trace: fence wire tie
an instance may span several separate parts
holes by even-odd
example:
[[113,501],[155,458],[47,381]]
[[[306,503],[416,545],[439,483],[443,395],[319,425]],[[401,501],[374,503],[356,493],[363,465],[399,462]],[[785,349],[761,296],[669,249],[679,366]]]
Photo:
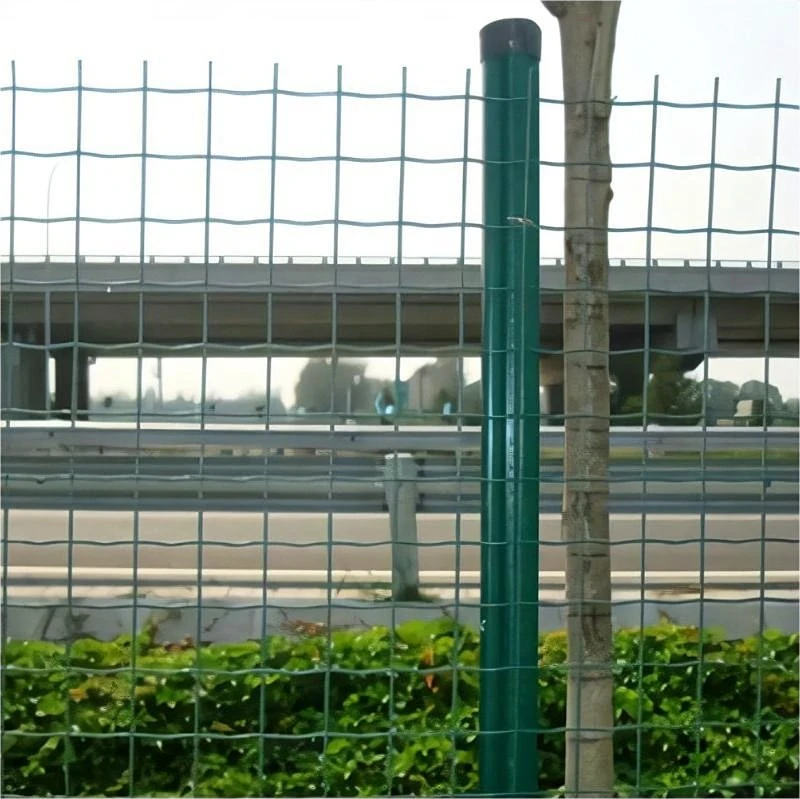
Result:
[[510,216],[506,218],[508,223],[517,224],[524,226],[531,227],[538,230],[540,226],[530,219],[526,217],[516,216]]

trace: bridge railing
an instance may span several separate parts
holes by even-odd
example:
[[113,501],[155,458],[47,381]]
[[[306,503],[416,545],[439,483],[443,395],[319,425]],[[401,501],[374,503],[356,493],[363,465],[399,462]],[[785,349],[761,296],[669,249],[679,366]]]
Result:
[[[189,255],[175,256],[154,254],[146,255],[144,261],[137,255],[108,254],[80,255],[77,262],[83,264],[134,264],[143,262],[149,264],[242,264],[247,263],[263,265],[275,264],[368,265],[396,265],[400,263],[411,265],[440,266],[467,265],[479,266],[483,260],[479,257],[439,256],[403,256],[402,261],[391,255],[328,256],[324,255],[274,255],[270,258],[262,255],[212,255],[208,257],[201,255]],[[715,259],[693,258],[637,258],[620,257],[609,259],[609,267],[691,268],[708,267],[723,269],[760,268],[783,269],[800,269],[800,261],[794,260]],[[72,264],[76,263],[74,254],[21,254],[14,257],[15,266],[34,263]],[[541,265],[564,266],[564,259],[560,257],[541,257]],[[0,258],[5,265],[10,261],[8,254],[3,253]]]

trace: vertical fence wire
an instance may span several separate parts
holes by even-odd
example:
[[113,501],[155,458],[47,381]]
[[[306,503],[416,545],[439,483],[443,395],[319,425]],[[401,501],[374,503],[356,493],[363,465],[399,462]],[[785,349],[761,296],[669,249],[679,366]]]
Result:
[[[463,526],[462,501],[463,477],[456,482],[456,503],[454,523],[454,562],[452,615],[456,626],[454,637],[454,649],[457,654],[463,642],[459,628],[462,623],[462,573],[464,569],[463,547],[470,545],[465,541]],[[465,264],[467,257],[466,245],[469,167],[471,80],[471,70],[467,69],[465,77],[463,104],[463,156],[461,166],[461,216],[459,234],[459,263]],[[459,790],[458,779],[458,753],[461,746],[463,733],[459,717],[459,657],[452,657],[452,680],[450,710],[451,746],[450,791],[454,793]],[[456,428],[460,432],[464,430],[465,386],[464,358],[465,346],[465,305],[464,292],[459,290],[457,314],[458,323],[457,364]],[[464,475],[464,459],[461,450],[455,453],[455,475]]]
[[[263,447],[263,500],[264,504],[262,530],[261,573],[261,598],[259,634],[259,678],[258,682],[259,696],[258,721],[258,786],[262,791],[266,783],[267,741],[267,703],[269,658],[268,615],[270,609],[268,581],[270,558],[269,472],[270,450],[265,440]],[[273,66],[271,101],[271,122],[269,160],[270,165],[268,238],[267,242],[268,264],[272,264],[274,259],[276,204],[277,133],[279,86],[279,66],[276,62]],[[265,437],[272,420],[272,378],[274,318],[273,293],[269,293],[266,299],[267,382],[265,401],[266,416]]]
[[[128,778],[130,796],[136,795],[136,749],[137,687],[139,680],[137,672],[139,650],[136,644],[140,624],[139,611],[140,572],[139,565],[141,529],[141,516],[139,506],[139,486],[141,471],[141,446],[142,412],[141,403],[136,404],[136,440],[134,466],[134,503],[132,525],[132,561],[131,638],[132,642],[130,664],[131,669],[130,706],[132,733],[129,743]],[[140,211],[139,236],[139,289],[137,299],[137,363],[136,375],[137,397],[143,396],[144,332],[144,290],[145,278],[144,269],[146,245],[147,173],[147,119],[148,65],[146,61],[142,63],[141,144],[140,174],[141,178],[139,207]]]
[[761,784],[762,764],[762,719],[764,647],[765,635],[765,609],[764,605],[767,533],[766,517],[768,477],[767,470],[769,462],[769,446],[767,434],[768,417],[770,405],[768,394],[770,370],[769,365],[770,358],[771,306],[769,292],[763,295],[763,325],[764,391],[762,402],[762,427],[763,433],[760,450],[760,489],[761,511],[759,515],[759,528],[757,537],[759,538],[758,559],[759,581],[758,628],[758,657],[756,670],[754,731],[755,735],[755,768],[753,790],[758,793],[765,792],[765,786]]
[[[399,276],[402,272],[404,248],[407,165],[408,93],[408,69],[403,65],[401,73],[399,143],[397,217],[396,261]],[[398,676],[395,660],[397,616],[397,602],[392,602],[389,632],[390,639],[388,722],[386,769],[386,793],[392,796],[394,780],[395,744],[400,738],[397,726],[396,688]],[[403,349],[403,301],[399,288],[395,296],[394,373],[394,388],[393,393],[396,409],[393,421],[394,430],[398,430],[402,398],[400,394],[401,384],[401,360]],[[395,507],[389,509],[399,515],[402,500],[400,498],[404,488],[401,466],[401,455],[407,454],[395,449],[393,463],[394,471],[393,476],[397,481]],[[392,569],[396,568],[394,552],[400,553],[400,547],[392,539]],[[399,518],[396,523],[396,529],[392,529],[390,535],[399,539],[401,533]],[[402,605],[409,601],[410,596],[401,596],[396,598]]]
[[[767,629],[766,618],[767,586],[766,580],[768,531],[766,509],[765,507],[760,516],[759,543],[759,559],[758,632],[755,713],[756,723],[754,731],[755,741],[755,761],[758,775],[762,763],[763,704],[764,633]],[[771,149],[770,184],[767,239],[766,268],[769,274],[774,269],[772,256],[774,219],[778,156],[781,91],[781,78],[776,78]],[[762,502],[766,502],[770,456],[766,427],[769,398],[767,394],[769,385],[768,368],[770,354],[769,339],[771,327],[770,322],[770,295],[768,291],[764,296],[764,322],[763,329],[764,343],[765,387],[762,410],[764,429],[764,438],[762,443],[760,463],[762,482]],[[756,791],[763,786],[755,785]]]
[[[0,543],[2,578],[0,589],[0,702],[7,690],[7,647],[9,624],[9,597],[10,515],[10,510],[7,504],[2,505],[2,539]],[[9,186],[8,263],[9,282],[13,283],[15,267],[16,182],[16,126],[17,104],[16,81],[16,65],[13,60],[10,65],[10,128],[9,132],[10,148]],[[6,315],[5,350],[0,367],[0,387],[8,378],[9,372],[7,368],[8,358],[13,356],[14,328],[14,298],[11,294],[7,309],[2,309]],[[0,791],[4,791],[5,779],[4,759],[0,759]],[[3,707],[1,716],[0,739],[7,726],[5,707]],[[0,484],[5,490],[8,486],[7,475],[3,474]],[[5,423],[2,427],[10,426],[9,414],[4,410]]]
[[[69,417],[72,428],[76,426],[78,411],[78,386],[82,376],[79,372],[79,354],[80,332],[79,303],[81,280],[81,155],[83,96],[82,62],[78,60],[76,97],[77,111],[76,146],[75,164],[76,168],[75,197],[74,259],[76,279],[73,295],[72,318],[72,335],[71,350],[64,354],[64,361],[69,354],[71,367],[69,391],[70,403],[70,412]],[[75,509],[70,505],[68,509],[66,568],[67,575],[66,602],[67,630],[71,628],[71,620],[75,618],[74,597]],[[64,790],[67,795],[72,794],[71,781],[71,765],[74,754],[72,711],[71,703],[67,702],[65,709],[65,733],[63,753]],[[65,657],[68,668],[68,675],[72,678],[71,659],[73,641],[71,634],[66,640]],[[75,491],[75,483],[74,479],[69,481],[71,490]],[[68,463],[73,464],[72,456]]]
[[[701,768],[701,749],[705,720],[705,698],[703,694],[705,671],[705,653],[704,638],[706,627],[706,605],[705,582],[707,555],[707,516],[706,507],[702,506],[700,511],[699,550],[699,573],[698,622],[700,641],[696,681],[696,699],[698,714],[695,731],[695,771],[693,788],[695,797],[700,789]],[[715,189],[719,88],[719,78],[715,78],[711,111],[711,131],[707,222],[706,237],[706,273],[709,279],[703,295],[704,311],[703,319],[704,385],[708,385],[707,356],[708,349],[707,328],[709,311],[708,300],[710,289],[710,271],[713,248],[712,244],[715,202]],[[702,434],[699,463],[701,487],[701,494],[705,495],[707,468],[707,436],[705,424],[705,413],[702,415]],[[702,394],[702,411],[706,409],[705,390]]]
[[[643,370],[641,393],[642,399],[642,412],[641,423],[643,431],[647,431],[648,405],[648,389],[651,366],[651,294],[650,286],[652,271],[654,200],[656,170],[658,103],[659,99],[659,75],[654,75],[650,139],[650,159],[648,170],[647,216],[645,238],[645,265],[646,285],[643,314],[643,348],[642,352]],[[647,513],[643,503],[640,519],[640,553],[639,566],[640,578],[639,607],[639,636],[637,681],[637,713],[636,730],[637,752],[634,784],[637,792],[642,791],[642,761],[641,754],[645,729],[643,716],[644,712],[645,622],[647,607],[646,575],[647,565]],[[639,455],[642,472],[642,499],[646,498],[648,482],[648,448],[646,444],[641,447]]]
[[[202,327],[199,422],[201,432],[205,429],[209,409],[208,394],[209,310],[209,276],[211,216],[212,168],[213,70],[212,62],[208,62],[207,75],[206,114],[205,125],[206,143],[204,163],[203,273],[204,279],[204,290],[202,296],[201,323]],[[193,688],[195,699],[193,704],[192,765],[189,787],[192,797],[197,796],[197,789],[200,776],[200,746],[202,719],[202,698],[205,694],[204,675],[200,646],[203,639],[204,593],[203,589],[204,569],[205,515],[200,509],[196,515],[197,524],[195,545],[196,549],[195,616],[194,639],[197,645],[193,669]],[[201,506],[205,492],[203,486],[206,468],[206,444],[202,442],[199,449],[198,472],[200,482],[198,492]]]
[[[333,264],[339,264],[339,227],[341,191],[342,121],[343,80],[342,67],[337,67],[336,93],[335,144],[333,214]],[[334,598],[333,593],[334,525],[333,512],[327,513],[326,590],[327,611],[325,620],[327,657],[330,662],[333,645],[332,636]],[[337,349],[338,329],[338,297],[335,293],[332,300],[331,334],[332,352],[332,373],[330,407],[335,408],[336,367],[338,363]],[[331,671],[326,669],[324,689],[324,716],[323,759],[329,749],[331,716],[333,711],[331,701]],[[328,486],[329,498],[333,499],[335,491],[334,485],[335,451],[331,450],[329,456],[329,479]],[[345,411],[349,415],[352,410],[352,378],[348,376],[348,406]],[[329,793],[328,779],[324,776],[323,787],[326,797]]]

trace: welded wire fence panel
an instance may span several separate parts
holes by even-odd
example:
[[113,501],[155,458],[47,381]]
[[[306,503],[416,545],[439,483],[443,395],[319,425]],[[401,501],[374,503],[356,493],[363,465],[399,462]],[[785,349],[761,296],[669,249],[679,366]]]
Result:
[[[296,90],[278,71],[257,91],[217,85],[212,68],[193,88],[157,85],[143,66],[140,85],[114,89],[95,84],[81,67],[58,87],[34,86],[13,64],[1,96],[4,104],[2,230],[2,437],[3,791],[19,795],[445,795],[476,792],[480,623],[482,98],[473,75],[447,95],[427,94],[405,70],[384,93],[348,92],[346,73],[320,77],[319,91]],[[754,106],[722,102],[715,83],[705,104],[662,98],[656,80],[653,98],[616,102],[612,115],[614,186],[610,232],[611,511],[617,781],[621,795],[796,795],[797,789],[797,228],[797,105],[777,94]],[[541,104],[541,361],[539,787],[544,795],[564,780],[564,546],[560,539],[563,424],[563,104],[549,98]]]

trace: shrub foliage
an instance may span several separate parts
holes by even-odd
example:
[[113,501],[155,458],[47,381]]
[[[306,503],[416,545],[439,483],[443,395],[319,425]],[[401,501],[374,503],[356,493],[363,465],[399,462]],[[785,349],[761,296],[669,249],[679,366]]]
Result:
[[[478,637],[474,631],[444,621],[408,623],[400,627],[272,637],[263,642],[207,645],[156,645],[148,634],[104,643],[84,638],[66,646],[42,642],[6,641],[3,705],[3,793],[20,795],[165,796],[311,796],[427,795],[477,792]],[[758,637],[728,642],[712,632],[664,624],[644,630],[619,631],[615,645],[615,753],[619,795],[641,796],[798,796],[798,636],[769,631]],[[540,788],[555,794],[563,782],[565,703],[565,636],[554,632],[540,640]]]

